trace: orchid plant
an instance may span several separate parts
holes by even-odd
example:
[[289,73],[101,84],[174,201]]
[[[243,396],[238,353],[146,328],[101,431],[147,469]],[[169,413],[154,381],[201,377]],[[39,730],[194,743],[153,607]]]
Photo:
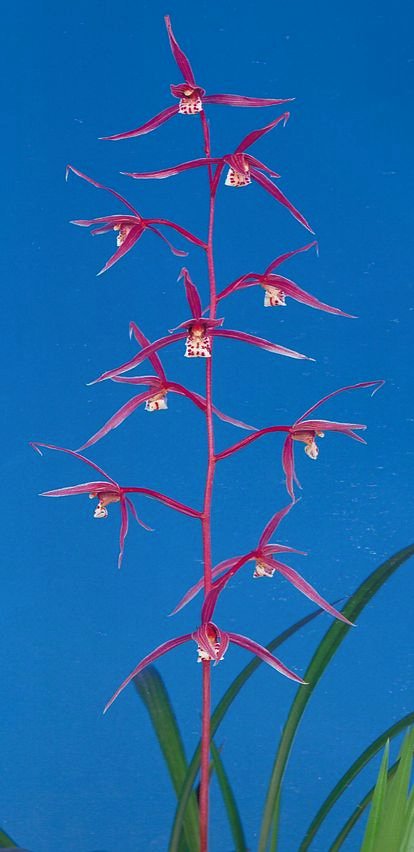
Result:
[[[259,429],[220,411],[213,404],[212,365],[220,338],[236,340],[288,358],[314,360],[308,356],[245,331],[225,328],[223,317],[216,317],[218,302],[249,287],[258,286],[264,289],[264,307],[285,307],[287,297],[318,310],[345,317],[351,315],[318,299],[278,272],[279,267],[295,255],[317,247],[316,241],[279,255],[261,273],[247,272],[217,293],[213,243],[216,199],[223,170],[227,168],[225,185],[234,188],[248,186],[252,180],[258,183],[304,227],[313,234],[308,221],[290,201],[275,182],[281,176],[247,152],[261,137],[287,122],[290,113],[285,112],[263,127],[249,133],[230,154],[212,156],[209,123],[204,110],[208,104],[219,104],[234,107],[274,107],[292,100],[288,98],[258,98],[228,94],[206,94],[205,89],[197,83],[190,62],[178,44],[168,15],[165,19],[170,46],[183,81],[170,87],[177,102],[134,130],[101,138],[115,140],[137,137],[154,130],[177,114],[188,116],[198,115],[201,121],[204,156],[159,171],[124,173],[135,179],[168,178],[190,169],[206,168],[209,188],[209,221],[207,237],[200,238],[182,226],[165,218],[144,218],[124,196],[69,165],[65,177],[72,173],[93,186],[110,194],[127,210],[91,219],[75,219],[73,224],[91,229],[93,235],[115,232],[116,249],[98,274],[106,272],[132,249],[145,232],[151,232],[166,243],[174,255],[185,256],[187,252],[172,245],[161,229],[176,232],[190,247],[204,251],[208,268],[209,290],[206,308],[188,269],[184,268],[179,272],[190,314],[165,336],[152,343],[134,321],[130,323],[130,333],[139,347],[136,356],[114,368],[109,368],[91,383],[109,380],[144,389],[130,399],[76,451],[47,443],[33,442],[32,446],[42,455],[43,448],[66,453],[93,469],[101,479],[46,491],[43,496],[63,497],[87,494],[97,501],[93,514],[95,518],[105,519],[111,504],[119,504],[121,518],[118,565],[122,563],[130,516],[145,528],[149,529],[138,515],[131,497],[141,495],[154,499],[201,523],[203,548],[203,576],[185,594],[173,612],[178,612],[201,591],[203,596],[199,623],[190,632],[164,642],[142,659],[117,689],[106,705],[105,711],[136,675],[164,654],[191,640],[195,642],[202,673],[201,767],[199,797],[199,831],[201,852],[208,850],[211,695],[211,667],[222,660],[231,644],[242,647],[283,675],[302,685],[302,678],[251,638],[219,628],[213,620],[216,603],[233,576],[249,562],[254,562],[253,578],[271,578],[276,573],[283,575],[295,588],[335,618],[349,625],[350,621],[319,594],[309,581],[279,559],[280,553],[302,553],[294,549],[271,541],[283,519],[297,504],[294,486],[300,487],[295,469],[294,442],[303,443],[306,456],[315,461],[319,452],[317,442],[326,433],[339,432],[365,444],[357,432],[366,428],[363,424],[309,418],[319,406],[345,391],[368,388],[374,393],[384,383],[380,380],[356,383],[328,393],[289,425],[276,425]],[[122,486],[95,463],[80,453],[98,442],[141,407],[151,413],[167,410],[168,393],[182,395],[205,415],[207,438],[207,464],[204,482],[204,499],[200,508],[191,507],[150,488]],[[272,514],[255,546],[245,554],[229,557],[215,566],[212,553],[211,524],[214,478],[217,464],[262,437],[278,431],[286,435],[280,457],[290,503]],[[159,352],[177,342],[183,342],[184,357],[204,359],[199,368],[205,370],[205,396],[167,377]],[[232,425],[249,431],[250,435],[220,452],[216,450],[214,415]],[[154,371],[152,375],[125,375],[147,360]]]

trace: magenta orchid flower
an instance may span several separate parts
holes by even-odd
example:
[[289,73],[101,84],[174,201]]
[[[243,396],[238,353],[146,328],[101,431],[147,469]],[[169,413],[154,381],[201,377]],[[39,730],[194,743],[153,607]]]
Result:
[[[86,442],[77,451],[82,451],[93,445],[126,420],[137,408],[145,403],[145,410],[151,412],[168,409],[167,397],[169,391],[185,397],[192,401],[201,411],[205,412],[207,403],[205,398],[199,394],[188,389],[180,383],[174,382],[168,380],[157,352],[153,352],[148,358],[157,375],[127,377],[117,376],[113,377],[113,381],[135,385],[149,385],[147,390],[133,397],[126,403]],[[212,405],[213,412],[222,420],[240,428],[256,432],[257,427],[244,423],[225,414]],[[150,342],[135,323],[131,323],[130,330],[142,348],[150,346]]]
[[365,444],[366,442],[362,437],[356,434],[354,430],[365,430],[367,425],[323,420],[308,420],[308,416],[326,401],[346,391],[356,389],[374,387],[372,395],[384,385],[384,380],[369,381],[343,387],[327,395],[314,404],[290,426],[272,426],[259,430],[236,444],[217,454],[216,459],[219,460],[231,455],[264,435],[276,432],[283,432],[288,433],[282,451],[282,465],[286,479],[286,487],[290,496],[294,500],[294,481],[299,488],[302,488],[296,475],[294,461],[294,441],[302,442],[307,456],[313,460],[318,459],[319,449],[315,438],[323,438],[326,432],[339,432]]
[[[117,377],[134,368],[160,350],[178,341],[185,340],[185,357],[196,357],[209,358],[211,354],[212,338],[228,338],[242,341],[274,353],[297,359],[315,360],[310,357],[267,340],[245,332],[220,328],[224,319],[212,319],[204,317],[200,297],[197,289],[191,279],[187,270],[183,269],[179,275],[184,281],[186,295],[192,316],[183,322],[167,336],[156,341],[145,347],[135,356],[127,362],[102,374],[90,384]],[[132,329],[136,326],[131,324]]]
[[105,140],[115,141],[123,139],[127,139],[148,133],[156,129],[177,114],[186,115],[193,115],[201,113],[205,104],[216,104],[237,107],[265,107],[278,105],[289,102],[295,99],[256,98],[230,94],[218,94],[206,95],[205,89],[197,84],[190,62],[178,44],[173,33],[169,16],[167,14],[165,21],[172,53],[178,67],[184,79],[182,83],[170,86],[171,94],[178,99],[178,103],[167,108],[139,127],[132,130],[110,136],[100,137]]
[[[275,558],[275,554],[282,553],[294,553],[305,555],[302,551],[283,545],[270,543],[271,538],[281,522],[297,501],[293,501],[281,510],[277,511],[270,519],[263,531],[255,548],[242,556],[236,556],[225,560],[217,565],[212,572],[213,585],[210,593],[207,614],[208,619],[212,617],[215,604],[220,593],[234,575],[249,561],[253,561],[255,565],[253,574],[253,578],[272,578],[276,571],[283,576],[296,588],[318,606],[334,617],[346,623],[351,624],[346,617],[330,604],[296,571]],[[178,613],[204,586],[204,577],[188,591],[175,608],[172,614]]]
[[297,683],[301,684],[305,683],[301,678],[288,668],[277,658],[270,653],[266,648],[247,637],[239,634],[220,630],[212,621],[202,623],[200,627],[195,631],[170,640],[162,644],[144,658],[139,663],[118,688],[104,708],[104,714],[128,684],[149,665],[153,663],[162,656],[177,647],[191,640],[195,641],[197,646],[197,662],[213,661],[215,665],[223,659],[230,643],[237,645],[251,652],[283,675]]
[[246,151],[251,145],[282,122],[285,127],[290,114],[286,112],[267,125],[248,134],[243,139],[232,154],[228,154],[220,158],[210,157],[200,158],[182,163],[173,167],[150,172],[120,172],[135,179],[164,179],[188,170],[205,166],[210,167],[217,166],[212,185],[212,192],[216,188],[224,166],[228,165],[228,172],[225,182],[227,186],[238,187],[247,186],[254,180],[276,199],[281,204],[288,209],[295,219],[313,234],[313,230],[305,218],[266,174],[277,179],[281,176],[262,163]]
[[88,494],[90,499],[98,499],[94,512],[94,518],[106,518],[108,514],[108,506],[113,503],[120,503],[121,521],[119,544],[118,568],[121,568],[129,522],[129,511],[136,521],[147,530],[153,531],[138,516],[134,505],[128,495],[133,493],[145,495],[150,498],[155,499],[175,510],[194,518],[200,518],[200,512],[157,491],[140,487],[122,487],[100,467],[93,462],[77,452],[66,448],[39,442],[30,442],[33,449],[43,456],[41,447],[69,454],[83,462],[103,476],[106,480],[92,481],[44,492],[40,496],[53,497],[63,497],[84,494]]
[[86,220],[72,220],[72,224],[84,227],[94,226],[90,233],[94,235],[115,231],[117,248],[116,252],[112,255],[97,275],[101,275],[111,267],[130,251],[146,230],[153,232],[166,243],[174,255],[182,257],[187,256],[188,252],[176,249],[156,225],[169,227],[181,234],[188,241],[204,249],[207,247],[204,242],[185,229],[175,223],[165,219],[143,218],[139,213],[124,197],[114,190],[95,181],[69,164],[66,170],[66,180],[70,171],[94,186],[110,193],[123,203],[132,212],[124,215],[118,214]]
[[271,307],[286,306],[286,298],[289,297],[313,308],[333,314],[351,318],[356,318],[336,307],[328,305],[301,288],[291,280],[278,274],[274,274],[274,270],[287,260],[301,252],[307,251],[314,247],[318,249],[318,241],[314,241],[302,247],[276,257],[263,273],[250,272],[238,278],[221,291],[217,296],[217,302],[231,295],[237,291],[254,286],[261,286],[264,291],[264,307]]

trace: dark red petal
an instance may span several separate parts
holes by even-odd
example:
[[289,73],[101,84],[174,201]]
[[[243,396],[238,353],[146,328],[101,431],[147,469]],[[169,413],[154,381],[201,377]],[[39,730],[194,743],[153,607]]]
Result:
[[90,183],[96,187],[104,190],[110,193],[119,200],[138,217],[141,218],[141,217],[137,210],[121,195],[117,192],[111,188],[101,184],[78,170],[69,164],[66,169],[66,180],[68,177],[69,171],[71,171],[78,176],[84,180]]
[[177,231],[189,241],[198,246],[204,249],[207,248],[206,244],[200,239],[184,228],[177,224],[168,220],[164,219],[150,219],[146,222],[153,224],[164,225],[173,229]]
[[289,111],[284,113],[270,123],[259,129],[252,131],[244,137],[235,150],[236,152],[240,152],[244,151],[279,124],[279,123],[283,122],[284,126],[285,126],[290,116]]
[[171,251],[175,256],[184,257],[188,256],[188,252],[184,251],[185,250],[176,249],[172,243],[163,235],[161,231],[160,231],[152,225],[147,225],[148,229],[155,233],[158,236],[167,244]]
[[180,47],[175,37],[173,32],[169,15],[166,15],[164,20],[166,25],[169,40],[172,53],[179,69],[184,77],[184,80],[190,83],[194,86],[196,86],[194,75],[189,61],[187,57]]
[[146,134],[154,130],[178,113],[179,104],[175,104],[167,108],[139,127],[132,130],[109,136],[100,137],[101,140],[106,141],[115,141],[132,138],[137,136]]
[[257,275],[254,273],[248,273],[240,277],[231,283],[219,293],[217,295],[216,300],[217,302],[226,297],[230,295],[237,290],[246,288],[258,285],[261,276]]
[[178,646],[188,641],[192,638],[191,634],[187,634],[168,641],[162,644],[141,660],[141,661],[119,687],[104,708],[104,714],[123,690],[131,681],[135,677],[145,668],[166,653]]
[[311,294],[301,288],[289,279],[279,275],[269,275],[265,282],[272,286],[282,289],[286,296],[290,297],[312,308],[324,311],[332,314],[339,315],[349,318],[357,318],[353,315],[351,315],[338,308],[332,306],[319,300]]
[[274,656],[265,648],[249,638],[242,635],[229,632],[228,634],[230,641],[244,648],[257,656],[262,660],[282,674],[292,680],[303,685],[305,683],[302,679],[284,665],[279,659]]
[[[294,480],[297,481],[295,473],[294,462],[293,440],[289,434],[285,441],[282,452],[282,466],[286,479],[286,488],[293,501],[295,499],[293,484]],[[300,487],[299,483],[296,484]]]
[[30,444],[41,456],[42,454],[40,447],[68,454],[76,458],[85,463],[104,476],[114,485],[119,489],[118,483],[113,479],[100,467],[93,462],[77,452],[66,448],[39,442],[30,442]]
[[218,158],[198,158],[193,160],[184,162],[175,166],[168,168],[155,171],[141,173],[137,172],[120,172],[124,175],[136,179],[165,179],[191,169],[216,164],[222,161]]
[[310,225],[304,217],[294,206],[272,181],[255,169],[251,169],[251,176],[268,192],[280,203],[287,208],[297,221],[298,221],[309,231],[313,234],[314,233]]
[[115,489],[111,483],[107,481],[104,482],[100,481],[92,481],[90,482],[84,483],[77,485],[52,490],[41,493],[40,496],[55,497],[62,497],[78,495],[88,493],[99,493],[111,491],[119,491],[118,487]]
[[144,522],[138,515],[135,507],[132,501],[127,497],[124,498],[133,516],[137,523],[147,531],[153,532],[155,530]]
[[120,547],[118,559],[118,569],[121,568],[124,550],[125,544],[125,540],[127,535],[129,522],[128,517],[128,511],[125,499],[121,498],[121,502],[120,506],[121,512],[120,544]]
[[385,380],[375,380],[377,381],[362,382],[347,386],[345,386],[325,396],[304,412],[304,413],[295,423],[299,423],[317,408],[329,399],[349,390],[371,387],[376,387],[372,394],[372,396],[385,384]]

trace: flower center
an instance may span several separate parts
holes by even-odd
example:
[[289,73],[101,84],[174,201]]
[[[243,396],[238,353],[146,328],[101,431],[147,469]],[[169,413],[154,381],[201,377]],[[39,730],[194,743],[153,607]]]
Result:
[[246,160],[243,160],[243,171],[238,171],[233,168],[229,168],[225,181],[225,185],[235,187],[240,187],[248,185],[251,183],[250,169],[248,164]]
[[211,357],[211,339],[208,334],[205,325],[200,324],[191,326],[188,331],[188,335],[186,342],[185,357],[200,357],[207,358]]
[[303,442],[305,445],[304,450],[308,457],[315,461],[318,457],[319,452],[319,448],[314,438],[318,437],[323,438],[325,433],[321,431],[317,431],[311,432],[305,431],[301,432],[299,431],[293,433],[292,436],[293,440],[297,440]]
[[164,390],[160,392],[149,398],[146,402],[145,406],[145,410],[151,412],[159,410],[168,410],[167,399],[167,391]]
[[255,569],[253,575],[254,578],[268,577],[271,578],[275,572],[275,569],[269,567],[258,559],[255,564]]
[[189,88],[183,90],[183,97],[180,98],[179,103],[179,108],[178,110],[179,114],[188,115],[194,115],[201,112],[203,107],[199,91]]
[[106,506],[112,503],[120,501],[120,496],[115,492],[105,492],[100,494],[96,493],[90,493],[89,496],[90,499],[94,499],[99,497],[98,503],[94,511],[94,518],[105,518],[108,516],[108,512]]
[[280,289],[270,285],[264,284],[262,285],[265,291],[264,298],[264,306],[267,307],[286,306],[286,300],[285,293]]
[[114,226],[113,230],[118,232],[116,240],[117,244],[117,247],[120,247],[124,242],[126,238],[130,232],[133,226],[129,224],[124,223],[120,223]]

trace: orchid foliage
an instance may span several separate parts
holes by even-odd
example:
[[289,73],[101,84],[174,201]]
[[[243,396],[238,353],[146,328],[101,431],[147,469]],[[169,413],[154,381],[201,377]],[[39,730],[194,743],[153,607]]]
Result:
[[[201,852],[208,850],[211,665],[221,662],[233,643],[245,649],[288,678],[303,684],[302,678],[253,639],[221,628],[213,621],[217,600],[237,572],[252,562],[254,579],[270,578],[280,573],[299,591],[335,618],[350,624],[347,618],[323,598],[311,583],[279,558],[282,553],[302,553],[272,540],[283,518],[296,506],[299,484],[295,466],[295,444],[302,444],[308,459],[318,459],[318,440],[337,432],[364,443],[359,431],[366,429],[364,424],[333,421],[311,417],[324,402],[348,390],[369,388],[375,393],[383,381],[359,382],[329,393],[289,423],[262,428],[244,423],[213,405],[212,361],[220,354],[220,338],[230,339],[289,358],[313,360],[309,356],[242,330],[227,328],[224,317],[215,315],[229,296],[243,297],[243,289],[260,286],[264,292],[264,306],[281,309],[291,297],[306,307],[345,317],[351,315],[318,299],[278,271],[293,256],[317,247],[316,240],[278,255],[262,272],[247,272],[217,293],[213,249],[215,203],[220,187],[243,188],[255,181],[294,217],[308,232],[314,233],[308,221],[278,186],[279,174],[256,158],[249,149],[265,134],[281,130],[290,116],[285,111],[263,127],[249,133],[230,153],[212,154],[207,109],[210,104],[249,108],[274,108],[293,99],[266,99],[229,94],[208,94],[196,80],[190,63],[173,34],[170,18],[165,19],[171,50],[182,80],[170,86],[175,103],[135,129],[102,138],[116,140],[135,137],[155,131],[162,124],[180,114],[184,134],[186,121],[201,120],[204,156],[156,171],[128,173],[133,180],[170,178],[190,169],[200,170],[209,180],[209,225],[207,235],[196,235],[181,225],[164,218],[145,218],[127,198],[69,164],[65,176],[72,174],[112,196],[116,203],[115,212],[92,219],[75,219],[72,224],[91,229],[91,235],[112,234],[114,250],[98,274],[106,272],[129,252],[148,231],[159,237],[175,256],[186,256],[188,252],[169,241],[171,233],[184,247],[205,254],[209,279],[209,295],[203,300],[187,266],[178,275],[188,307],[187,317],[163,337],[152,342],[133,321],[129,330],[137,345],[136,355],[123,364],[108,368],[91,383],[109,380],[131,385],[132,397],[77,450],[34,441],[33,446],[41,455],[44,448],[67,453],[93,470],[100,478],[47,491],[45,497],[87,496],[96,501],[92,517],[105,520],[109,511],[120,511],[120,525],[118,567],[122,563],[130,518],[149,529],[140,518],[134,501],[139,497],[155,499],[202,524],[204,574],[184,595],[173,612],[180,610],[199,593],[203,593],[199,623],[188,633],[166,641],[142,659],[116,690],[105,707],[106,710],[135,676],[158,658],[182,644],[194,641],[202,673],[202,737],[200,794],[199,799]],[[207,434],[207,465],[202,506],[188,506],[162,493],[143,486],[123,486],[82,453],[132,416],[137,417],[141,407],[151,414],[167,409],[172,395],[180,394],[205,414]],[[230,555],[217,565],[213,565],[211,541],[211,512],[216,464],[272,432],[284,444],[278,446],[289,501],[276,506],[257,543],[246,554]],[[185,358],[199,359],[206,378],[204,397],[166,375],[160,356],[162,349],[178,343]],[[219,453],[215,447],[214,416],[250,433]],[[149,365],[150,374],[130,373],[144,363]]]

